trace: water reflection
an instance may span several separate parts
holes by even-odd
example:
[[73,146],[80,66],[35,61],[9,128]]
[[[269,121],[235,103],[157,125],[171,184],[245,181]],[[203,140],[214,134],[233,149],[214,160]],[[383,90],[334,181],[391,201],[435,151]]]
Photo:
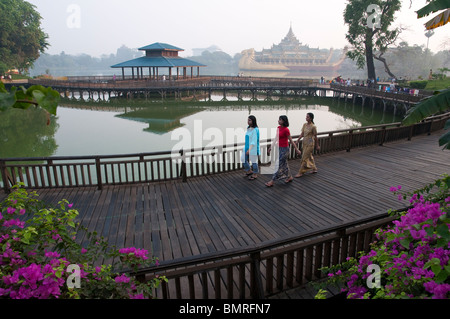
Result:
[[130,110],[115,116],[119,118],[143,123],[147,123],[150,127],[145,128],[144,131],[160,135],[171,131],[184,125],[181,120],[186,117],[197,113],[203,111],[203,108],[198,107],[162,106],[153,106],[149,107],[144,107],[134,110]]
[[193,140],[193,145],[211,145],[209,140],[202,139],[209,128],[218,129],[225,133],[227,129],[236,132],[233,142],[243,143],[248,114],[256,115],[261,130],[267,132],[267,136],[261,136],[262,139],[270,138],[280,115],[288,115],[291,124],[290,128],[293,135],[299,134],[307,112],[314,112],[318,132],[323,132],[400,121],[401,117],[390,112],[383,113],[382,108],[349,103],[337,99],[313,98],[281,99],[277,101],[214,101],[149,103],[145,101],[85,102],[63,101],[57,111],[57,117],[53,117],[49,126],[46,125],[46,116],[43,110],[31,108],[27,110],[10,110],[6,112],[0,112],[0,157],[22,157],[96,155],[137,153],[164,151],[170,151],[178,141],[174,136],[178,136],[182,130],[188,130],[194,139],[198,131],[201,141]]
[[59,126],[55,117],[51,116],[49,125],[47,125],[47,113],[43,110],[35,107],[31,107],[26,110],[18,109],[9,109],[0,113],[0,158],[23,157],[43,157],[53,155],[58,146],[55,140],[55,133]]

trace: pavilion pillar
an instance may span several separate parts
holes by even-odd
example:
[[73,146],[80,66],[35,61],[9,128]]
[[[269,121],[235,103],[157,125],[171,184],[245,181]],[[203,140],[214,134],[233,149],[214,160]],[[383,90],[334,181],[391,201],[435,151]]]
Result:
[[122,79],[125,80],[125,72],[123,66],[122,69]]
[[173,68],[169,67],[169,80],[171,80],[172,74],[172,69]]
[[133,81],[135,77],[134,74],[134,67],[132,67],[132,77]]

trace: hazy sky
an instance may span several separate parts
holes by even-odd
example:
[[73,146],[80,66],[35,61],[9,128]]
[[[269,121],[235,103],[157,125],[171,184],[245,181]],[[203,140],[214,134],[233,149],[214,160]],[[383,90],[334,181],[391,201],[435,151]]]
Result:
[[[343,12],[347,1],[341,0],[164,0],[26,0],[34,5],[43,18],[42,27],[49,36],[50,47],[46,53],[58,54],[63,51],[67,54],[77,54],[84,53],[94,56],[116,53],[117,48],[124,45],[130,48],[138,48],[156,42],[168,43],[186,49],[180,56],[191,56],[193,48],[204,48],[214,44],[230,55],[252,48],[258,51],[279,43],[287,33],[291,24],[295,34],[302,43],[311,47],[328,48],[343,48],[347,43],[345,35],[347,29],[343,21]],[[400,37],[410,44],[426,45],[427,39],[424,35],[424,24],[433,16],[417,19],[416,11],[425,5],[425,0],[413,0],[410,8],[410,0],[403,0],[403,5],[394,24],[409,27]],[[435,35],[430,38],[429,48],[434,51],[450,49],[450,25],[435,29]]]

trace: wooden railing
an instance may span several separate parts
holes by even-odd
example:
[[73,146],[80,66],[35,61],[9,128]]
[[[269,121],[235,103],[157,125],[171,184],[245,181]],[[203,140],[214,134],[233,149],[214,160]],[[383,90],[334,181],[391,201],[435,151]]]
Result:
[[328,267],[344,262],[347,257],[357,257],[358,252],[363,251],[367,252],[375,238],[375,230],[390,223],[396,217],[390,216],[387,213],[316,231],[305,235],[299,235],[266,242],[262,244],[223,252],[185,258],[168,262],[162,262],[159,266],[140,270],[132,274],[140,281],[144,282],[156,276],[165,276],[169,281],[154,291],[155,297],[162,299],[203,299],[264,298],[285,290],[301,286],[324,277],[321,268]]
[[[242,169],[241,154],[244,144],[240,143],[228,145],[173,151],[119,155],[83,156],[69,156],[26,158],[0,158],[1,185],[5,192],[10,192],[12,186],[21,181],[28,188],[49,188],[91,186],[101,189],[105,185],[112,185],[153,182],[180,179],[184,181],[188,178],[232,171]],[[434,131],[443,128],[446,120],[450,117],[450,112],[439,116],[433,117],[417,124],[405,127],[398,123],[394,123],[318,133],[320,148],[320,154],[345,150],[349,151],[354,148],[383,143],[401,139],[410,139],[414,136]],[[260,141],[261,149],[260,161],[263,166],[271,162],[266,153],[267,148],[271,143],[271,139]],[[295,151],[291,147],[290,158],[295,158]],[[294,140],[299,136],[293,136]]]
[[307,87],[313,84],[313,80],[303,79],[275,78],[257,77],[219,76],[206,76],[190,78],[164,78],[164,81],[161,76],[157,79],[153,78],[135,79],[128,77],[124,79],[114,79],[110,76],[105,77],[70,77],[62,79],[32,79],[28,81],[30,85],[39,85],[48,86],[57,89],[65,88],[72,89],[90,89],[95,90],[108,89],[112,90],[139,89],[178,88],[216,88],[230,86],[236,86],[240,87],[244,86],[263,87],[284,87],[288,86],[301,87]]
[[407,103],[412,104],[417,103],[424,98],[431,96],[433,92],[426,91],[420,90],[418,94],[409,93],[398,91],[400,92],[388,92],[373,88],[364,87],[360,86],[350,86],[338,84],[331,84],[330,87],[334,92],[348,94],[354,94],[363,96],[383,99],[387,101],[392,101],[402,103]]

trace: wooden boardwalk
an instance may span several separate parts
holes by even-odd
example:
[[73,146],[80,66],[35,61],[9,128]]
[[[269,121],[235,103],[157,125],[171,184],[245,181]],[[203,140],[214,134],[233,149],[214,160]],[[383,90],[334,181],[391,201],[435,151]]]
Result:
[[[266,188],[263,183],[270,179],[270,175],[261,175],[258,180],[250,181],[243,177],[243,172],[232,172],[188,179],[187,183],[175,181],[116,186],[105,186],[103,190],[92,187],[83,188],[39,189],[40,199],[50,203],[56,203],[62,199],[68,199],[80,213],[80,221],[92,231],[96,231],[118,247],[135,247],[148,249],[163,262],[175,259],[243,247],[295,234],[299,234],[385,212],[390,208],[396,209],[407,206],[390,193],[389,187],[402,185],[402,190],[411,191],[421,187],[450,172],[450,153],[438,147],[438,139],[443,130],[428,135],[415,136],[412,141],[400,141],[387,143],[382,146],[374,146],[327,154],[315,157],[319,173],[302,177],[289,184],[278,182],[273,188]],[[288,163],[294,175],[299,167],[299,158]],[[0,200],[4,200],[5,193],[0,190]]]

